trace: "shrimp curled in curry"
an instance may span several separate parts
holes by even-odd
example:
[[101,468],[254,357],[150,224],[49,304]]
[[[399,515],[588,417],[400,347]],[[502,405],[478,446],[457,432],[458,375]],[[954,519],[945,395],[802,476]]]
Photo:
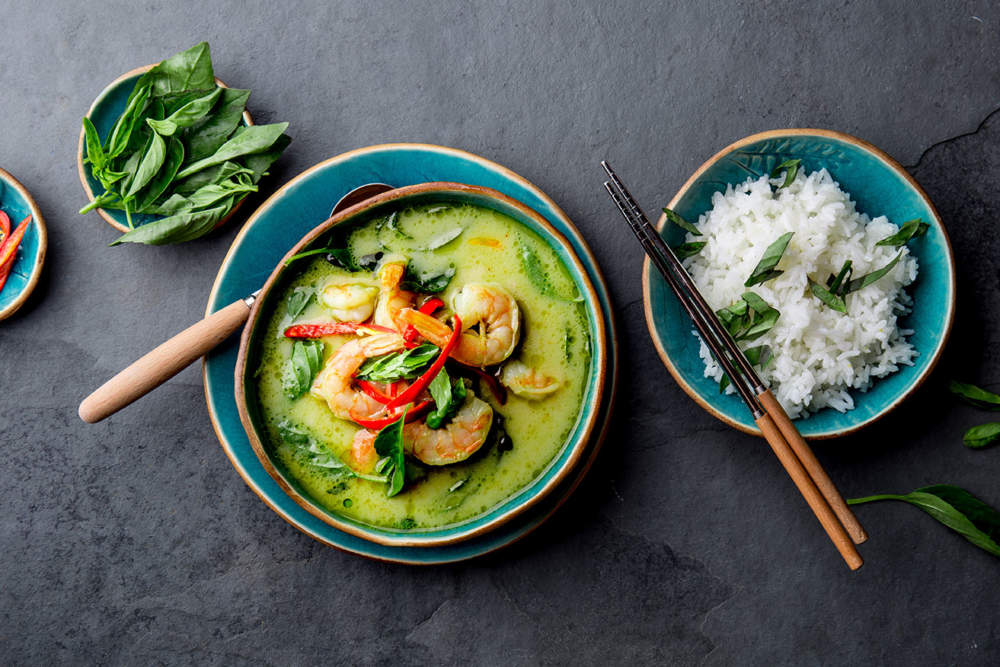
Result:
[[354,376],[366,359],[400,350],[404,346],[402,337],[394,333],[386,333],[351,340],[341,346],[327,361],[323,369],[317,375],[310,390],[313,395],[325,401],[333,414],[340,418],[349,420],[370,418],[384,409],[384,405],[372,397],[354,387]]
[[[406,424],[403,428],[403,450],[427,465],[438,466],[447,465],[465,460],[481,448],[486,441],[493,421],[493,411],[490,405],[471,394],[460,409],[446,425],[438,429],[429,428],[423,420]],[[350,465],[360,472],[370,472],[380,458],[374,448],[376,433],[362,428],[357,432],[353,441],[350,456]]]
[[[499,364],[510,356],[520,340],[520,311],[516,300],[506,289],[496,283],[468,283],[453,296],[452,308],[462,322],[462,333],[457,343],[450,356],[464,365],[482,367]],[[401,319],[410,324],[425,338],[439,347],[444,347],[452,335],[452,329],[439,320],[411,309],[405,309],[400,312]],[[478,331],[472,329],[478,325]]]

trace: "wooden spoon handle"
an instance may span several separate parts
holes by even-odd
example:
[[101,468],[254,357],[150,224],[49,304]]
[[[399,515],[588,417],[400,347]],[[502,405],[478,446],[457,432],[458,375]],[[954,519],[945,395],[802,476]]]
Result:
[[120,372],[82,401],[77,412],[85,422],[94,423],[103,419],[123,408],[166,381],[221,343],[245,323],[249,315],[249,306],[242,299],[216,312],[164,342]]
[[790,446],[851,537],[855,544],[862,544],[868,537],[860,523],[817,459],[815,455],[770,390],[767,390],[757,396],[760,401]]
[[829,537],[851,570],[855,570],[862,566],[863,561],[852,540],[839,520],[769,415],[765,414],[755,421],[781,463],[820,522]]

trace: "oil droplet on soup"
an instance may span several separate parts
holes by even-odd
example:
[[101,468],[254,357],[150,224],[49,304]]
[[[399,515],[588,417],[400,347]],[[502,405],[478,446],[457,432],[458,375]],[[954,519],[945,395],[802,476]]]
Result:
[[[334,276],[375,281],[373,272],[352,273],[327,261],[322,255],[300,259],[301,273],[289,282],[270,313],[255,380],[260,411],[267,426],[268,446],[273,458],[302,493],[328,512],[375,526],[404,530],[432,528],[461,522],[487,512],[538,478],[562,449],[580,417],[584,391],[591,364],[589,328],[576,285],[556,253],[532,231],[505,215],[486,208],[440,203],[399,210],[389,226],[382,217],[354,227],[346,242],[354,259],[387,252],[406,256],[414,269],[429,273],[454,267],[454,275],[445,290],[437,295],[449,306],[453,295],[467,282],[499,283],[516,298],[522,315],[521,341],[511,356],[546,376],[559,379],[559,389],[541,400],[527,400],[509,392],[506,404],[498,405],[483,381],[473,382],[472,391],[503,417],[503,425],[513,446],[505,450],[492,439],[465,462],[444,466],[427,466],[424,478],[409,482],[400,494],[387,498],[385,484],[338,473],[337,460],[346,462],[357,425],[333,416],[325,402],[307,393],[291,401],[283,391],[282,374],[293,344],[281,334],[290,323],[284,303],[295,288],[321,286]],[[314,449],[321,448],[321,457],[302,444],[284,440],[277,426],[288,422],[310,435]],[[330,312],[313,297],[295,321],[301,323],[331,321]],[[325,338],[325,359],[329,357],[348,337]]]

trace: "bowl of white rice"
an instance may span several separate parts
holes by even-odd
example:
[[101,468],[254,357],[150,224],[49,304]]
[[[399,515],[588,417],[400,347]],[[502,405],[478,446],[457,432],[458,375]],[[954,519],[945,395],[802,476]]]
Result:
[[[756,134],[728,146],[699,168],[666,207],[691,224],[673,225],[664,214],[658,224],[669,245],[688,249],[684,264],[711,307],[718,312],[805,438],[831,438],[849,434],[881,418],[908,397],[933,369],[944,348],[954,317],[955,293],[954,260],[947,234],[931,201],[904,168],[881,150],[849,135],[826,130],[790,129]],[[753,420],[661,276],[652,270],[647,258],[643,271],[643,287],[647,324],[661,359],[685,392],[714,416],[747,433],[758,433]],[[779,259],[768,268],[767,256]]]

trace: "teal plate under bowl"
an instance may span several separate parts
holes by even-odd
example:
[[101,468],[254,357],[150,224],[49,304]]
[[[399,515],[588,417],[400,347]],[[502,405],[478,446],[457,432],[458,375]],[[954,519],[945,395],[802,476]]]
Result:
[[27,228],[20,244],[9,276],[0,294],[0,320],[9,317],[23,304],[37,283],[42,269],[47,247],[47,235],[44,220],[34,200],[23,186],[7,172],[0,168],[0,208],[9,216],[12,232],[29,213],[34,218]]
[[567,239],[592,283],[605,324],[604,349],[608,351],[604,393],[593,435],[572,472],[541,501],[517,517],[481,535],[445,546],[395,546],[380,544],[343,532],[307,511],[281,489],[256,456],[241,423],[234,397],[234,373],[239,345],[234,338],[205,359],[204,376],[209,413],[225,451],[247,484],[276,512],[300,530],[329,545],[372,558],[418,564],[453,562],[483,555],[523,537],[549,517],[578,484],[595,457],[604,434],[613,399],[617,366],[614,327],[608,292],[592,254],[569,219],[545,194],[521,177],[495,163],[458,150],[422,144],[389,144],[357,150],[324,161],[293,179],[256,210],[234,241],[217,277],[206,312],[214,312],[260,288],[287,251],[327,216],[334,203],[349,190],[367,182],[384,182],[398,187],[436,181],[447,181],[493,188],[535,210]]
[[[829,407],[795,422],[805,438],[832,438],[852,433],[886,415],[918,387],[934,367],[943,350],[953,322],[955,303],[955,268],[950,242],[944,227],[931,201],[904,168],[880,149],[849,135],[826,130],[806,129],[784,129],[752,135],[720,151],[697,170],[667,206],[692,222],[711,209],[712,195],[731,185],[762,176],[786,159],[802,159],[802,168],[809,172],[825,168],[856,203],[858,210],[872,217],[883,215],[896,224],[918,217],[931,224],[927,235],[908,244],[919,263],[918,279],[907,289],[914,300],[913,312],[899,322],[901,327],[915,330],[908,339],[920,354],[914,364],[876,381],[867,392],[852,392],[857,407],[843,414]],[[662,360],[683,389],[707,411],[727,423],[748,433],[759,434],[749,412],[737,395],[720,395],[716,381],[706,378],[692,324],[662,277],[652,269],[647,259],[643,271],[643,287],[647,325]],[[672,225],[663,234],[670,245],[681,243],[684,231]],[[657,224],[663,231],[664,217]]]
[[[150,65],[129,71],[108,85],[98,96],[87,113],[102,141],[106,141],[118,119],[125,109],[128,98],[140,76],[154,66]],[[93,200],[97,194],[104,192],[103,186],[93,177],[89,165],[83,165],[85,138],[85,134],[82,127],[78,141],[77,158],[79,176],[89,203]],[[120,231],[125,232],[129,230],[128,223],[125,212],[121,210],[101,208],[97,210],[102,218]],[[142,214],[133,214],[132,224],[137,227],[161,218],[161,216]],[[252,124],[252,120],[248,112],[244,112],[243,117],[244,126]],[[215,79],[218,85],[226,86],[221,80]],[[238,203],[228,217],[239,207]],[[225,224],[223,220],[219,225]]]

